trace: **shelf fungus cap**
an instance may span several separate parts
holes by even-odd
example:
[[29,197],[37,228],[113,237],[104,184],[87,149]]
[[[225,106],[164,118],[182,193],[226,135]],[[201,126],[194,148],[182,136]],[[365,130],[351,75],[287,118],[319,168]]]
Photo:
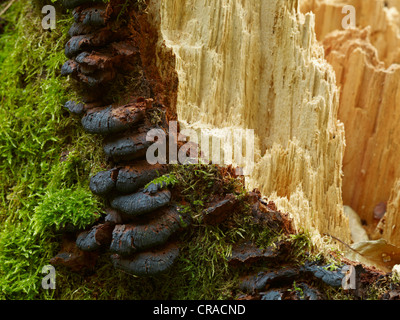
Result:
[[98,173],[92,177],[91,177],[89,186],[92,192],[97,195],[102,196],[106,195],[114,190],[116,183],[116,177],[119,171],[115,170],[110,170],[108,171],[103,171]]
[[140,133],[133,136],[124,137],[115,139],[105,143],[104,150],[106,155],[116,160],[131,160],[138,159],[145,156],[147,149],[154,143],[146,140],[147,133]]
[[153,195],[145,192],[140,192],[130,195],[123,196],[119,196],[113,199],[111,203],[112,208],[119,210],[128,215],[139,216],[153,211],[162,207],[170,203],[171,197],[171,192],[168,190],[163,190]]
[[150,165],[147,161],[140,161],[136,162],[134,166],[127,166],[120,169],[119,172],[116,184],[116,188],[118,192],[125,194],[133,193],[137,191],[155,179],[160,175],[164,174],[167,170],[166,166],[158,164],[154,165]]
[[100,224],[93,227],[88,231],[85,231],[79,234],[76,241],[76,246],[80,249],[84,251],[89,251],[87,252],[95,251],[99,249],[103,246],[108,246],[111,241],[111,237],[112,231],[114,227],[108,223]]
[[70,112],[74,114],[75,114],[79,115],[83,113],[84,109],[84,104],[82,103],[77,102],[73,101],[69,101],[65,103],[64,108],[65,108]]
[[173,244],[169,244],[169,245],[165,247],[158,250],[147,252],[140,253],[129,259],[123,259],[119,254],[114,254],[110,257],[115,268],[126,272],[133,275],[140,276],[155,276],[163,273],[167,271],[171,268],[179,254],[179,249],[177,245]]
[[123,225],[118,225],[113,229],[112,240],[110,250],[122,256],[129,256],[138,251],[142,251],[165,244],[173,233],[174,234],[180,227],[183,222],[184,224],[184,219],[178,212],[177,207],[170,207],[159,210],[159,211],[147,221],[135,224]]
[[128,129],[135,124],[136,124],[144,118],[144,108],[136,108],[133,106],[126,106],[117,108],[113,108],[111,106],[100,110],[93,110],[89,112],[83,117],[81,121],[85,131],[89,133],[96,134],[102,134],[104,135],[118,133],[124,131]]

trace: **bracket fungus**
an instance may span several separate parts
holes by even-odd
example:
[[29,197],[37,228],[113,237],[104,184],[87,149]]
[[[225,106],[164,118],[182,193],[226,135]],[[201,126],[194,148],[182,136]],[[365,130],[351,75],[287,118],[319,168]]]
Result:
[[[321,0],[211,1],[202,0],[170,1],[147,0],[146,16],[122,11],[122,6],[111,7],[99,0],[64,0],[64,7],[72,10],[75,21],[69,31],[70,38],[65,47],[65,54],[68,60],[61,68],[61,74],[76,80],[82,92],[82,102],[68,101],[64,107],[80,117],[84,130],[91,134],[99,134],[104,140],[103,149],[108,161],[106,169],[91,178],[90,187],[93,193],[102,197],[113,210],[107,217],[107,231],[113,238],[96,239],[102,223],[77,236],[76,245],[80,250],[95,251],[104,246],[116,253],[110,257],[116,268],[138,275],[156,275],[169,269],[179,255],[178,245],[169,243],[173,234],[179,230],[179,214],[172,209],[173,194],[168,185],[149,183],[167,170],[165,166],[146,164],[144,158],[153,141],[148,141],[148,131],[158,129],[168,134],[167,123],[179,119],[181,124],[194,131],[206,128],[237,128],[253,130],[256,138],[254,143],[255,167],[245,183],[249,190],[260,187],[260,192],[248,193],[252,220],[276,233],[290,234],[299,229],[309,229],[318,245],[327,232],[347,243],[351,240],[349,221],[343,210],[342,187],[342,167],[345,172],[343,195],[346,201],[355,203],[367,222],[373,221],[373,206],[382,201],[387,202],[384,212],[375,212],[381,218],[383,236],[395,246],[399,241],[397,224],[400,218],[400,185],[398,159],[398,121],[400,113],[395,110],[398,100],[398,27],[393,16],[384,9],[384,1],[374,1],[375,7],[363,0],[353,0],[359,8],[378,9],[377,18],[367,16],[376,27],[373,31],[356,29],[323,34],[336,28],[327,17],[336,15],[339,7],[332,1]],[[242,288],[248,291],[267,290],[267,285],[310,277],[335,287],[339,286],[344,276],[340,271],[328,271],[321,266],[308,265],[303,267],[274,270],[250,276],[243,281]],[[205,224],[217,225],[225,221],[238,205],[234,194],[224,195],[202,211]],[[235,264],[274,257],[278,252],[246,247],[230,261]],[[140,75],[141,87],[130,84],[132,91],[121,99],[112,94],[120,79],[131,72]],[[346,125],[347,133],[354,133],[345,154],[345,128],[338,118],[338,113]],[[319,295],[304,283],[304,289],[312,299]],[[268,292],[263,297],[278,298],[283,296],[278,292]],[[319,13],[316,19],[313,14],[299,12],[307,8]],[[365,129],[365,134],[357,136],[359,124]],[[261,199],[261,193],[271,199],[268,203]],[[356,111],[351,113],[340,105],[345,105]],[[343,91],[339,90],[337,80],[342,81]],[[377,180],[383,190],[375,190]],[[368,90],[374,83],[378,91]],[[126,14],[126,19],[119,19],[121,14]]]

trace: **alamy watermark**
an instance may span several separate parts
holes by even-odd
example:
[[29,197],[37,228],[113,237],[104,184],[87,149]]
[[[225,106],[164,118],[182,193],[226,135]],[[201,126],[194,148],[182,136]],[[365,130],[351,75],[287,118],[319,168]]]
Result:
[[[42,20],[42,25],[43,29],[47,30],[50,29],[55,29],[56,27],[56,10],[54,6],[50,5],[45,5],[42,9],[42,14],[46,14],[46,15]],[[346,5],[342,7],[342,14],[343,14],[347,15],[342,19],[342,28],[345,29],[355,28],[356,26],[356,8],[352,5]]]
[[254,168],[254,149],[255,137],[254,130],[237,128],[233,129],[226,128],[222,129],[201,129],[197,131],[192,129],[186,129],[182,130],[178,133],[178,126],[176,121],[169,121],[168,140],[166,133],[160,129],[155,129],[148,131],[146,139],[149,142],[155,142],[147,149],[146,158],[149,164],[197,164],[234,165],[238,166],[237,174],[246,176],[251,174]]
[[342,280],[342,288],[345,290],[356,290],[357,286],[356,270],[354,266],[350,265],[346,265],[342,268],[341,272],[344,273],[344,276]]
[[56,272],[54,266],[50,265],[47,265],[42,268],[42,274],[48,274],[42,278],[42,288],[46,290],[50,289],[55,290],[56,288]]
[[46,30],[50,29],[54,30],[56,27],[56,10],[54,6],[50,5],[47,5],[42,8],[42,14],[46,14],[42,20],[42,28]]
[[346,30],[349,29],[356,28],[356,10],[354,6],[350,5],[347,5],[342,8],[342,14],[346,14],[346,15],[342,20],[342,28]]

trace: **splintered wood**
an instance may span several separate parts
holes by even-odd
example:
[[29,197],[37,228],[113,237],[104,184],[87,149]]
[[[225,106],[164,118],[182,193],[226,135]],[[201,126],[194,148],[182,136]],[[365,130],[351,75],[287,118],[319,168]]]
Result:
[[[374,238],[381,236],[393,245],[400,245],[399,225],[400,221],[400,185],[398,181],[400,177],[400,92],[399,88],[400,72],[400,14],[400,1],[368,0],[329,1],[325,0],[303,0],[302,5],[302,12],[314,11],[316,18],[316,29],[317,37],[324,45],[327,60],[333,67],[336,73],[337,83],[341,89],[340,98],[339,119],[345,124],[346,140],[346,148],[343,165],[344,176],[343,181],[343,196],[344,204],[351,206],[369,226],[374,226],[374,208],[380,203],[388,203],[387,212],[384,218],[379,224],[379,232],[374,233]],[[340,26],[343,16],[342,9],[343,5],[353,5],[356,9],[356,28],[345,30]]]
[[247,181],[248,189],[257,188],[269,199],[274,201],[282,212],[289,212],[292,216],[296,227],[310,231],[316,241],[320,234],[328,233],[349,242],[350,236],[347,218],[343,215],[342,196],[342,162],[345,143],[343,125],[337,119],[339,97],[333,69],[324,59],[323,47],[317,41],[314,29],[315,19],[313,14],[300,14],[298,1],[288,0],[240,1],[221,0],[217,1],[195,0],[157,1],[151,0],[148,7],[149,19],[158,31],[158,66],[161,75],[173,65],[178,76],[178,85],[176,109],[181,126],[194,129],[209,128],[220,128],[228,131],[233,128],[253,129],[255,133],[255,167]]

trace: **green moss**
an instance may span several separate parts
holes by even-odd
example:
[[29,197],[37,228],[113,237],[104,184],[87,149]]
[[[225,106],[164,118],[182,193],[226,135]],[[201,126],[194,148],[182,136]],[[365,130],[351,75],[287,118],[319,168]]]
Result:
[[[0,97],[2,101],[0,111],[0,292],[0,298],[16,299],[51,298],[54,293],[49,291],[41,290],[42,267],[48,264],[51,257],[57,252],[60,240],[52,228],[44,230],[42,226],[58,225],[57,214],[66,213],[60,221],[69,221],[82,226],[92,220],[88,213],[100,212],[99,205],[90,193],[88,186],[88,178],[102,163],[101,152],[93,152],[101,149],[101,140],[83,133],[82,129],[76,125],[79,120],[72,117],[64,111],[62,106],[70,97],[68,81],[60,77],[59,70],[65,61],[64,48],[72,18],[58,11],[56,31],[44,31],[41,27],[41,15],[36,2],[21,0],[14,3],[4,16],[7,22],[4,33],[0,37]],[[74,151],[67,161],[60,162],[61,154]],[[67,202],[60,201],[66,195]],[[81,209],[78,216],[74,210]]]
[[42,201],[35,209],[36,224],[35,227],[39,230],[54,230],[58,231],[70,225],[76,226],[80,229],[84,229],[94,223],[98,217],[95,210],[98,210],[98,202],[95,200],[90,192],[84,188],[77,188],[75,189],[63,189],[49,192],[45,194]]
[[315,249],[312,244],[310,236],[308,232],[300,232],[300,233],[288,236],[288,240],[291,244],[291,251],[290,255],[295,262],[299,264],[303,263],[307,260],[313,260],[312,254],[315,254]]
[[148,183],[145,187],[146,188],[147,188],[152,184],[159,185],[163,187],[174,187],[178,182],[177,178],[176,178],[175,174],[171,173],[173,174],[168,174],[160,176],[156,178],[152,181]]

